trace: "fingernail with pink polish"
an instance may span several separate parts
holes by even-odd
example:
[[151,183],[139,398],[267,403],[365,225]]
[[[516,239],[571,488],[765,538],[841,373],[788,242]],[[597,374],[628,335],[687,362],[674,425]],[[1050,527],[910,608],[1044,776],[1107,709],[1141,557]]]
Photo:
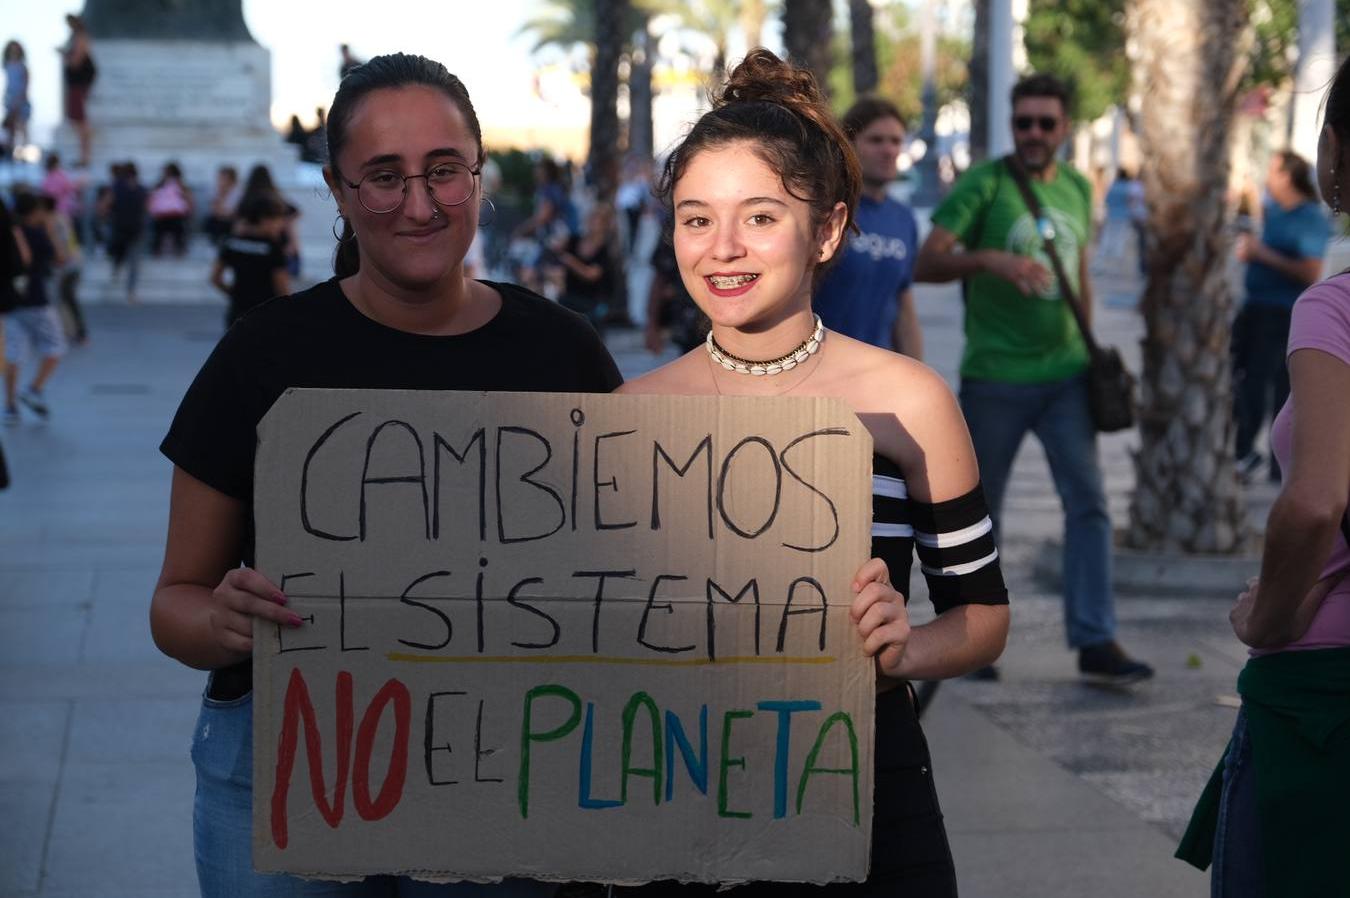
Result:
[[294,614],[288,615],[287,621],[288,625],[293,628],[299,628],[302,624],[302,618]]
[[285,595],[280,592],[275,592],[271,597],[272,601],[280,605],[285,605],[287,601]]

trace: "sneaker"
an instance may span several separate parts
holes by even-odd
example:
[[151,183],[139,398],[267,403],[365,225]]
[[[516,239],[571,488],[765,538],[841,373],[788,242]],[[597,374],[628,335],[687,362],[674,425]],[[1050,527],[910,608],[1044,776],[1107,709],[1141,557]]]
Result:
[[30,387],[22,392],[19,396],[19,401],[31,411],[42,419],[46,419],[49,414],[49,409],[40,392],[37,391]]
[[1153,676],[1154,670],[1149,664],[1129,658],[1114,640],[1104,643],[1079,649],[1078,670],[1085,680],[1095,683],[1120,686],[1142,681]]
[[20,411],[17,406],[6,406],[3,416],[4,423],[8,426],[13,426],[18,425],[21,421]]
[[1236,460],[1236,471],[1239,481],[1245,484],[1250,481],[1262,464],[1263,459],[1260,453],[1253,451]]

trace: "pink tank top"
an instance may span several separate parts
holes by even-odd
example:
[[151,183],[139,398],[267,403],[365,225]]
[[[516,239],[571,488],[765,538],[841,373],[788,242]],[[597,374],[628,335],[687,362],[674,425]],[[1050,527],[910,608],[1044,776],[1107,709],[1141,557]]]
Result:
[[[1293,310],[1287,354],[1309,349],[1325,352],[1350,366],[1350,273],[1343,273],[1312,286],[1300,296]],[[1279,649],[1299,650],[1350,646],[1350,576],[1345,576],[1325,599],[1304,637]],[[1282,469],[1287,470],[1292,453],[1293,423],[1294,412],[1292,398],[1278,413],[1271,430],[1271,447]],[[1350,570],[1350,550],[1343,535],[1338,532],[1332,551],[1321,578],[1338,575]]]

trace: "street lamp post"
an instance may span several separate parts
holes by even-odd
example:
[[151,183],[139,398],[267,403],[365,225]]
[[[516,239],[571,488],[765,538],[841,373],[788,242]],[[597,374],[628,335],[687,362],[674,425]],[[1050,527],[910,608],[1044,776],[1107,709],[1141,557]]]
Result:
[[921,58],[923,119],[919,135],[926,149],[918,167],[919,182],[912,198],[913,205],[926,208],[935,206],[940,198],[936,125],[937,114],[936,65],[937,9],[939,0],[925,0],[921,25]]
[[1298,52],[1299,58],[1296,71],[1294,96],[1291,111],[1289,140],[1291,149],[1308,160],[1316,159],[1319,130],[1320,99],[1327,85],[1333,80],[1336,66],[1334,0],[1299,0]]
[[1010,129],[1011,109],[1010,93],[1019,70],[1026,65],[1025,51],[1023,43],[1023,25],[1028,13],[1028,0],[988,0],[989,8],[988,135],[988,148],[991,159],[1002,156],[1012,151],[1012,138]]
[[997,158],[1011,151],[1012,146],[1008,123],[1011,117],[1010,92],[1013,75],[1011,38],[1013,21],[1012,14],[1012,0],[990,0],[989,17],[988,124],[988,148],[990,158]]

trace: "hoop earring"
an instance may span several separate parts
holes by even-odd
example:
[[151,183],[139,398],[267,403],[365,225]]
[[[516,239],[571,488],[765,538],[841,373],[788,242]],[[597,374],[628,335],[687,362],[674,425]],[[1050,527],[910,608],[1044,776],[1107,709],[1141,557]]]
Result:
[[345,242],[343,235],[338,232],[338,226],[340,221],[345,228],[350,226],[343,214],[339,213],[331,226],[331,230],[336,241],[339,243]]
[[[479,227],[489,227],[495,222],[496,212],[495,205],[489,197],[483,196],[480,202],[480,216]],[[485,205],[489,213],[485,222],[483,219],[483,208]]]

